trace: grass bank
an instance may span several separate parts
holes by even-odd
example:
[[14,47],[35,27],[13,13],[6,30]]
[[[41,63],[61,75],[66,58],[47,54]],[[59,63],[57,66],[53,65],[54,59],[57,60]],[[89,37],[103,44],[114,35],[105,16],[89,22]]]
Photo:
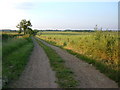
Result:
[[51,48],[43,44],[43,43],[36,39],[39,44],[45,51],[50,61],[50,63],[52,67],[52,68],[56,73],[57,80],[56,83],[58,83],[59,87],[62,88],[69,88],[76,87],[78,82],[74,79],[74,75],[72,71],[68,68],[65,66],[65,63],[63,59]]
[[3,50],[2,51],[3,56],[5,56],[20,48],[21,47],[26,44],[30,42],[27,41],[30,39],[27,38],[23,39],[25,38],[21,38],[19,39],[13,39],[6,41],[8,42],[3,42],[2,45]]
[[28,59],[33,47],[33,43],[30,37],[26,37],[28,38],[14,39],[13,39],[4,43],[2,49],[3,49],[2,62],[2,72],[3,84],[3,88],[7,88],[9,83],[10,83],[15,80],[18,79],[18,78],[21,74],[24,69],[24,68],[28,61]]
[[76,56],[78,58],[82,60],[87,62],[87,63],[91,64],[97,68],[95,69],[97,69],[102,73],[103,73],[108,77],[117,82],[119,87],[120,87],[120,71],[119,70],[115,70],[110,68],[103,63],[100,62],[93,59],[89,58],[86,56],[80,54],[72,51],[73,50],[65,49],[67,51],[71,54]]
[[[61,46],[57,45],[56,44],[55,42],[51,41],[46,41],[47,43],[54,45],[61,48],[65,50],[73,55],[74,55],[78,58],[82,60],[87,62],[87,63],[91,64],[97,68],[95,69],[97,69],[101,72],[103,73],[110,78],[118,83],[118,84],[120,88],[120,70],[118,69],[119,70],[115,70],[111,68],[103,63],[93,59],[81,54],[75,52],[69,49],[66,49]],[[43,40],[45,41],[44,39]]]

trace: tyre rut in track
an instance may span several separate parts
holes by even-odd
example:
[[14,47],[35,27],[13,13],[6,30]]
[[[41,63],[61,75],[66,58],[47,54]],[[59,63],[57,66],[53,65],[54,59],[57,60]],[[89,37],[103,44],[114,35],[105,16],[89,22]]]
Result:
[[54,82],[56,81],[55,72],[53,71],[52,70],[50,66],[49,60],[46,54],[43,49],[43,47],[42,49],[33,37],[32,39],[34,44],[34,48],[32,53],[29,59],[29,61],[25,69],[19,79],[19,80],[16,81],[9,86],[12,88],[56,88],[58,87],[56,83]]
[[42,40],[37,38],[39,40],[46,45],[50,47],[56,51],[60,57],[62,57],[65,61],[65,65],[73,71],[76,77],[75,76],[76,80],[80,81],[79,82],[79,86],[78,84],[77,88],[117,88],[118,86],[116,82],[110,79],[106,76],[103,74],[98,71],[100,70],[96,70],[94,66],[92,66],[89,64],[79,59],[73,55],[70,54],[66,51],[60,48],[49,44]]

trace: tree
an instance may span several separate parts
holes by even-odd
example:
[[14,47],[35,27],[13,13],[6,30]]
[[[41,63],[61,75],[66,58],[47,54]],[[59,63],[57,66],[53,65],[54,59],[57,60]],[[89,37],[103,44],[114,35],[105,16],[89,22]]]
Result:
[[94,29],[96,32],[98,29],[98,25],[96,25]]
[[29,19],[28,22],[26,19],[22,19],[24,20],[20,20],[22,21],[15,27],[19,28],[19,32],[20,34],[23,30],[24,32],[24,34],[30,33],[29,32],[33,29],[29,28],[33,26],[32,25]]
[[27,34],[33,35],[31,34],[33,34],[33,30],[31,28],[27,28],[26,32],[27,30]]

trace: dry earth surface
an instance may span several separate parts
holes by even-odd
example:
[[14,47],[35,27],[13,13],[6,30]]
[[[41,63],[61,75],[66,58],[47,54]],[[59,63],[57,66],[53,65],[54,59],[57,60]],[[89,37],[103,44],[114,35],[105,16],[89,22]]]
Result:
[[116,82],[110,79],[106,76],[103,74],[98,71],[100,70],[96,70],[95,67],[94,67],[91,65],[79,59],[73,55],[70,54],[66,51],[60,48],[49,44],[44,41],[37,38],[39,40],[45,44],[46,45],[50,47],[56,51],[60,56],[61,57],[65,60],[65,63],[67,67],[71,68],[71,69],[74,73],[76,77],[74,78],[79,81],[79,86],[78,84],[77,88],[116,88],[118,87],[117,83],[114,83]]
[[53,72],[50,66],[49,60],[45,52],[44,51],[35,40],[36,39],[32,38],[34,43],[34,48],[29,60],[29,61],[25,69],[19,79],[20,80],[18,80],[11,84],[10,85],[11,88],[57,88],[57,84],[55,83],[56,79],[55,76],[55,72]]

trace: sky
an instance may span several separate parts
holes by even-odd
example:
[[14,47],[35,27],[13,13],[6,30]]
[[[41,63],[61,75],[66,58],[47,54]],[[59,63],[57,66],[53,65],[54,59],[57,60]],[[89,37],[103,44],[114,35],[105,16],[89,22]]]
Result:
[[52,29],[57,30],[55,29],[61,30],[70,29],[74,30],[85,29],[92,29],[96,26],[94,25],[98,25],[98,28],[109,29],[118,29],[118,1],[116,0],[96,0],[98,1],[92,0],[50,0],[0,0],[0,29],[17,29],[16,26],[22,19],[31,20],[33,30],[34,29],[38,29],[45,30]]

